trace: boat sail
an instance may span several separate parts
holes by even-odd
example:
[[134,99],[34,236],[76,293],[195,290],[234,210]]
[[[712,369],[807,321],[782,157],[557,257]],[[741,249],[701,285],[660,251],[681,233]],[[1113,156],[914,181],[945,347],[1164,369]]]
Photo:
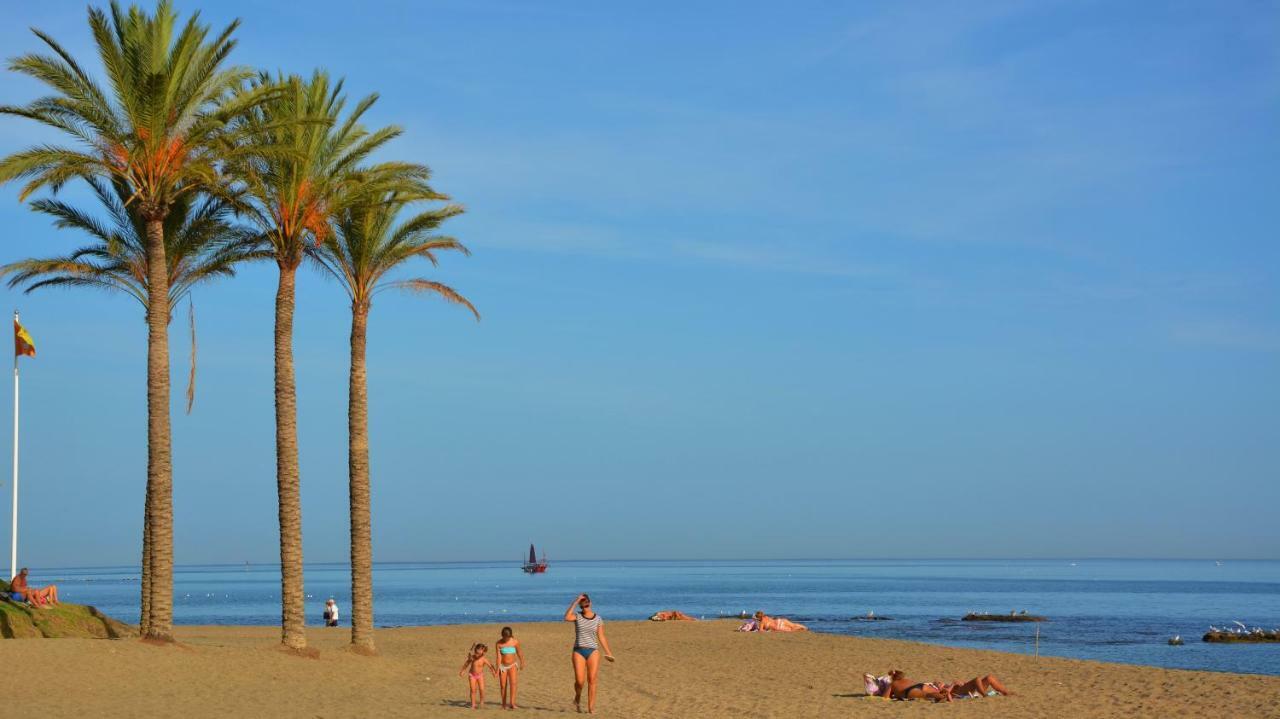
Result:
[[525,573],[534,574],[545,573],[548,566],[545,550],[541,561],[538,560],[533,543],[531,544],[527,561],[523,564],[522,569]]

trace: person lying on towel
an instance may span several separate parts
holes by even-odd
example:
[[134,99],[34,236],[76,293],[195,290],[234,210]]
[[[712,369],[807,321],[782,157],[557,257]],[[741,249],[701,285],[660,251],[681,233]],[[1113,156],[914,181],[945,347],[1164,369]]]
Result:
[[760,631],[793,632],[808,631],[808,628],[804,625],[782,617],[770,617],[761,611],[757,611],[754,617],[758,623]]

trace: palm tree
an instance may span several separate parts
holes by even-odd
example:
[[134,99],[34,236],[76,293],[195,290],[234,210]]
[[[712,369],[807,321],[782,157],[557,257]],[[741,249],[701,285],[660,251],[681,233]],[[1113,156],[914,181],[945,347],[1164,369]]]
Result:
[[402,132],[395,126],[369,132],[358,122],[377,98],[369,95],[343,116],[345,104],[341,81],[332,84],[326,74],[317,70],[310,78],[258,76],[256,88],[277,88],[273,99],[254,108],[240,122],[254,145],[279,149],[261,154],[236,167],[237,178],[243,182],[250,207],[246,214],[259,231],[255,244],[275,260],[279,271],[275,307],[275,399],[282,600],[282,644],[297,651],[306,647],[295,382],[292,343],[297,269],[308,251],[329,236],[331,218],[367,198],[394,189],[424,195],[426,168],[401,162],[362,166],[370,154]]
[[[27,293],[46,287],[88,287],[124,293],[138,301],[145,311],[150,304],[146,246],[146,221],[135,205],[127,205],[130,194],[124,183],[117,180],[109,190],[99,178],[89,178],[88,183],[107,212],[111,224],[104,224],[93,216],[66,203],[50,199],[34,201],[31,208],[52,217],[59,229],[78,229],[90,235],[96,242],[61,257],[22,260],[0,267],[0,277],[9,277],[9,287],[23,287]],[[175,200],[165,221],[166,260],[168,264],[168,299],[170,308],[189,295],[196,285],[217,277],[234,275],[233,266],[244,259],[240,246],[233,240],[238,230],[227,222],[230,213],[226,204],[208,199],[197,202],[193,194],[183,194]],[[150,624],[151,572],[144,572],[140,623],[145,627]],[[187,412],[191,411],[194,395],[195,366],[194,309],[190,315],[192,336],[191,363],[187,394]],[[152,552],[152,531],[144,521],[143,566],[148,568]]]
[[72,145],[40,145],[0,159],[0,183],[25,178],[20,200],[45,187],[56,193],[65,183],[82,176],[122,182],[145,223],[148,343],[147,379],[148,429],[147,509],[143,535],[152,548],[143,571],[150,596],[144,599],[143,637],[167,641],[172,640],[172,483],[168,330],[170,305],[164,227],[174,202],[187,193],[219,193],[225,184],[219,169],[247,146],[236,141],[228,121],[264,99],[269,92],[262,88],[238,92],[253,71],[226,65],[237,20],[214,36],[194,13],[178,31],[177,16],[169,0],[160,0],[152,15],[134,5],[126,12],[113,0],[109,15],[96,7],[88,10],[88,22],[109,84],[104,90],[61,45],[39,30],[33,31],[54,54],[28,54],[10,60],[9,69],[43,82],[53,92],[23,107],[1,106],[0,113],[27,118],[62,132]]
[[[388,275],[415,257],[437,264],[437,252],[454,250],[469,254],[466,248],[454,238],[434,234],[444,221],[464,211],[458,205],[448,205],[417,213],[396,225],[402,210],[418,197],[408,198],[391,192],[375,204],[350,208],[335,220],[336,230],[313,256],[341,283],[351,299],[349,402],[349,468],[352,644],[358,652],[374,652],[369,448],[367,410],[366,342],[368,317],[374,296],[387,289],[432,293],[469,309],[479,321],[479,313],[466,298],[447,285],[423,278],[389,280]],[[448,200],[446,196],[433,194],[431,199]]]

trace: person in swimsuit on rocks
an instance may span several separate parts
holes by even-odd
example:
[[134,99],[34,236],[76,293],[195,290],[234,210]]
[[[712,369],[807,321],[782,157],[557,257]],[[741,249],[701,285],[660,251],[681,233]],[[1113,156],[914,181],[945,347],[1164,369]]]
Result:
[[56,584],[41,588],[31,587],[28,583],[28,569],[24,567],[14,576],[10,585],[11,593],[21,594],[27,602],[38,608],[43,608],[46,604],[55,605],[59,603]]

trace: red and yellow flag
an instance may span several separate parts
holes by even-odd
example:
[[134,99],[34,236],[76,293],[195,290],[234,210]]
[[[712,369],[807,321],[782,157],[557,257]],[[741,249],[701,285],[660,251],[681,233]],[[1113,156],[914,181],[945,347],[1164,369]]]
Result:
[[30,335],[20,323],[15,318],[14,323],[14,330],[15,356],[24,356],[36,357],[36,352],[34,341]]

